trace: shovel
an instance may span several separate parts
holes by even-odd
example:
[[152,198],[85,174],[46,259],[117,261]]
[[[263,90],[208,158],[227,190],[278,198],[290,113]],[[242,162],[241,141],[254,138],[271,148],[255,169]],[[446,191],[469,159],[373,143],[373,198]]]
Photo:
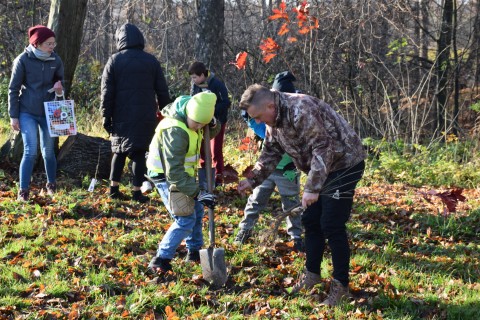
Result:
[[[215,244],[215,237],[214,208],[208,208],[209,226],[209,236],[210,244],[208,248],[199,251],[202,270],[203,278],[210,283],[213,287],[218,288],[224,285],[227,280],[227,271],[225,261],[225,252],[223,248],[214,248]],[[210,194],[213,192],[211,148],[210,147],[210,133],[208,125],[204,127],[204,141],[205,163],[207,182],[207,190]]]

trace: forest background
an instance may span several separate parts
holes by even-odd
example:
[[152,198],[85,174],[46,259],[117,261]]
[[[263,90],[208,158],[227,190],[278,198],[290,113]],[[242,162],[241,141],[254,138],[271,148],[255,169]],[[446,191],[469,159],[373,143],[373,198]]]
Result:
[[[240,219],[245,201],[237,196],[232,183],[220,191],[218,230],[232,266],[229,286],[219,291],[211,291],[201,280],[198,268],[179,262],[180,282],[151,283],[145,276],[145,264],[170,221],[157,196],[149,206],[110,201],[86,192],[91,176],[73,179],[65,177],[58,197],[54,201],[39,191],[31,204],[16,204],[16,166],[2,161],[0,253],[1,282],[0,293],[0,315],[7,317],[96,318],[132,317],[229,318],[271,318],[472,319],[479,318],[479,201],[480,165],[478,143],[480,124],[480,1],[476,0],[348,0],[332,1],[108,0],[3,0],[0,5],[0,145],[10,138],[7,108],[7,94],[12,62],[27,44],[26,30],[34,24],[49,24],[57,33],[58,51],[67,67],[66,85],[68,98],[74,99],[80,133],[106,138],[101,129],[101,117],[98,110],[101,71],[110,55],[115,52],[114,30],[126,21],[136,24],[146,36],[146,49],[162,62],[172,98],[189,92],[188,65],[196,59],[204,61],[225,83],[233,100],[226,146],[227,162],[239,172],[255,160],[254,147],[248,144],[237,103],[246,86],[257,82],[270,86],[276,73],[287,69],[296,75],[296,88],[327,101],[352,124],[361,136],[369,154],[366,175],[359,190],[350,230],[353,236],[353,302],[331,310],[318,308],[314,302],[323,297],[326,287],[315,288],[310,297],[289,297],[284,294],[297,276],[305,258],[292,250],[282,230],[280,243],[260,250],[256,241],[239,250],[231,244],[233,230]],[[278,209],[278,196],[274,198],[258,228],[266,227]],[[244,63],[236,58],[242,51],[248,54]],[[326,261],[321,268],[327,276],[331,267]],[[106,181],[100,182],[98,193],[106,189]]]

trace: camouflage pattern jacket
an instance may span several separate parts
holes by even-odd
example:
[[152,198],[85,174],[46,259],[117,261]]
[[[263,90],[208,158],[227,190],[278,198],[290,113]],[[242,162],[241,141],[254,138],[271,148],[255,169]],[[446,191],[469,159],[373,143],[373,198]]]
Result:
[[311,96],[300,94],[283,93],[275,91],[275,104],[277,109],[276,122],[273,127],[268,126],[262,152],[248,178],[253,188],[258,186],[272,173],[285,152],[293,158],[296,167],[307,174],[307,180],[304,186],[304,192],[319,193],[330,172],[351,167],[365,159],[366,155],[359,137],[345,119],[336,112],[333,108],[323,101]]

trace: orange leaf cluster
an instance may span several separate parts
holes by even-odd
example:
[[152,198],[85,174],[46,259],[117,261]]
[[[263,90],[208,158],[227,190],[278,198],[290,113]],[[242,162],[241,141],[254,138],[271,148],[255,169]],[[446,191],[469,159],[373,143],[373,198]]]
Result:
[[247,151],[251,150],[256,151],[257,149],[257,147],[254,140],[247,136],[241,140],[241,144],[238,149],[241,151]]
[[[299,5],[291,10],[295,13],[298,27],[298,34],[304,35],[310,32],[311,30],[319,28],[319,24],[318,19],[309,13],[309,5],[305,0]],[[272,21],[281,19],[285,21],[281,26],[277,34],[281,36],[288,34],[290,31],[290,25],[291,21],[287,11],[286,1],[281,1],[278,8],[272,8],[273,14],[267,18]],[[263,62],[268,63],[276,56],[280,46],[271,38],[267,38],[262,41],[260,48],[262,50]],[[291,36],[286,39],[289,44],[297,41],[296,37]]]
[[269,16],[268,19],[271,20],[283,19],[287,21],[288,22],[290,21],[289,17],[286,11],[286,5],[285,1],[282,1],[279,6],[279,8],[274,8],[272,9],[273,13],[273,15]]
[[264,39],[259,47],[262,51],[263,58],[264,62],[268,63],[271,59],[277,55],[277,51],[279,51],[281,47],[271,38],[270,37],[265,39]]
[[[291,10],[296,14],[297,24],[299,29],[298,32],[300,34],[306,34],[312,30],[319,28],[319,23],[318,19],[309,13],[309,4],[305,0],[301,4]],[[277,34],[280,35],[284,35],[290,31],[288,27],[290,20],[286,11],[286,4],[283,0],[280,4],[279,8],[272,8],[273,14],[267,18],[270,20],[284,19],[286,21],[280,28]],[[290,37],[288,42],[295,42],[294,38]]]
[[248,54],[249,53],[242,51],[244,52],[241,52],[236,55],[236,59],[235,62],[230,62],[230,64],[232,64],[236,66],[236,68],[240,70],[245,69],[246,65],[246,61]]
[[307,3],[307,1],[303,1],[300,5],[295,8],[291,9],[297,14],[297,18],[298,22],[297,22],[299,29],[298,33],[301,34],[305,34],[309,32],[314,29],[318,29],[319,27],[319,22],[317,18],[309,14],[309,6]]

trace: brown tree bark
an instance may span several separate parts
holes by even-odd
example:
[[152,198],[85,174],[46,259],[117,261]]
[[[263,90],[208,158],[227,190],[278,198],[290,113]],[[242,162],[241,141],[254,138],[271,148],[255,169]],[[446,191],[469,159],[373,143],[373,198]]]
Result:
[[453,0],[445,0],[444,2],[441,27],[439,37],[437,41],[437,57],[435,66],[437,79],[436,86],[436,97],[437,101],[436,116],[436,131],[437,135],[442,132],[446,132],[445,114],[447,99],[449,91],[448,84],[448,79],[450,68],[450,56],[452,40],[453,18],[453,10],[454,12]]
[[100,179],[107,179],[110,173],[111,151],[111,145],[110,141],[99,137],[92,137],[82,134],[76,134],[78,135],[68,137],[61,147],[57,160],[57,169],[67,175],[74,177],[79,177],[87,175]]
[[79,56],[82,39],[84,21],[86,16],[88,0],[52,0],[50,10],[48,26],[55,32],[57,44],[56,51],[61,58],[64,64],[64,88],[67,96],[71,86]]
[[195,59],[204,63],[208,68],[216,73],[221,73],[223,66],[223,53],[224,31],[224,0],[198,0],[197,23],[196,29],[195,52]]

